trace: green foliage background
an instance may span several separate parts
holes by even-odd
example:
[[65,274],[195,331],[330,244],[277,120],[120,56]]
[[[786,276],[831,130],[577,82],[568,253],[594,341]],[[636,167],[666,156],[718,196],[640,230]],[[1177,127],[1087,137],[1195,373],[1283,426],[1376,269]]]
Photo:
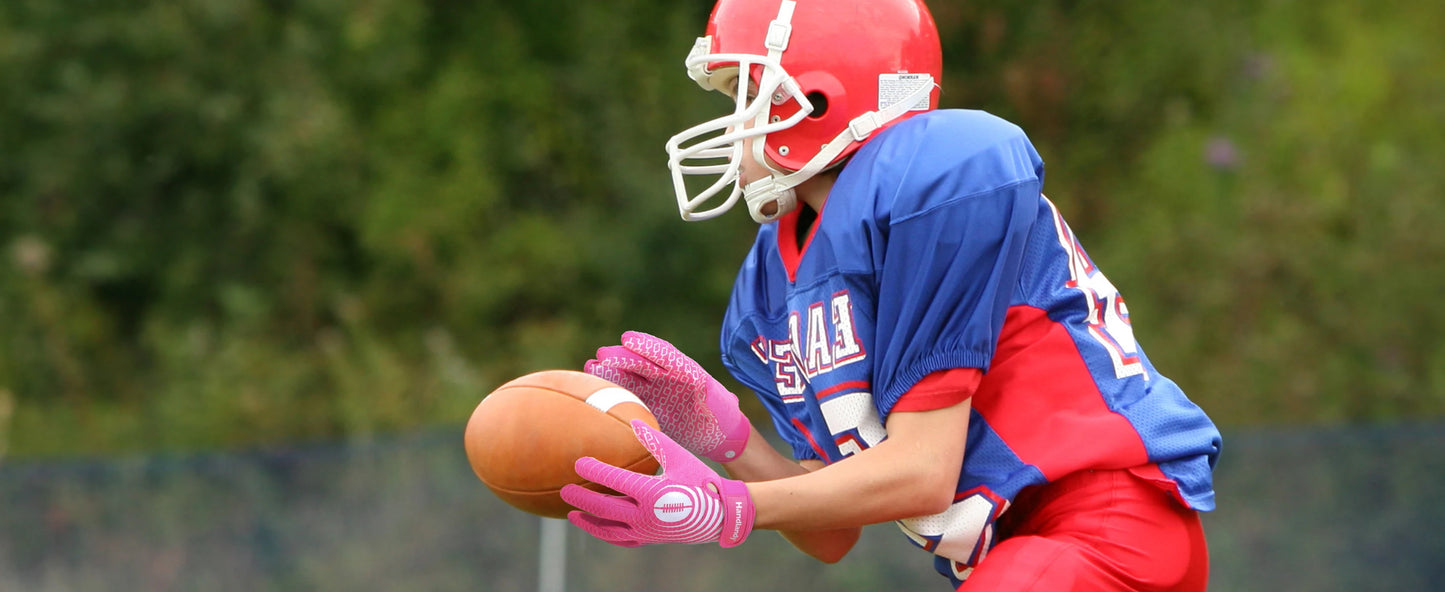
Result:
[[[741,211],[705,224],[678,221],[661,149],[666,137],[724,107],[685,77],[680,61],[704,23],[711,3],[646,0],[457,3],[392,0],[209,0],[82,2],[7,0],[0,10],[0,448],[18,456],[223,447],[320,438],[363,438],[425,424],[462,422],[482,394],[515,375],[544,368],[574,368],[626,328],[664,334],[718,373],[716,333],[733,274],[755,227]],[[1047,193],[1063,209],[1093,257],[1128,297],[1136,334],[1157,364],[1223,425],[1373,421],[1445,414],[1445,230],[1445,40],[1445,4],[1420,0],[1148,2],[933,1],[945,48],[944,106],[985,109],[1023,125],[1049,164]]]

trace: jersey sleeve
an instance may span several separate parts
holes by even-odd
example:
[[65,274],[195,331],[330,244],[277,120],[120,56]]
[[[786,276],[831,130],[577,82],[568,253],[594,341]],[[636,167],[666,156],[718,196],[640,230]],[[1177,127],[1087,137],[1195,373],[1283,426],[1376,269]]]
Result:
[[934,372],[926,376],[904,393],[892,407],[891,412],[930,411],[953,406],[971,398],[976,391],[982,377],[982,372],[974,368],[954,368]]
[[930,373],[956,368],[974,368],[987,372],[1009,304],[1018,287],[1025,246],[1041,201],[1042,163],[1027,140],[1021,133],[1002,136],[997,142],[949,163],[938,157],[911,168],[900,185],[900,201],[893,211],[880,263],[876,268],[878,308],[876,347],[882,354],[875,372],[875,402],[883,421],[901,396]]

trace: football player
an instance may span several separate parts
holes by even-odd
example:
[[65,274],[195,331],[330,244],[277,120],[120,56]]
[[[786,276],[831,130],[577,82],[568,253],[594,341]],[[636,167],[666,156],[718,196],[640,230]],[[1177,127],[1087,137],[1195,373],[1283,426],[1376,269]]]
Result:
[[[616,497],[569,486],[562,496],[578,508],[568,519],[597,538],[628,546],[668,542],[740,544],[754,528],[776,529],[802,550],[828,563],[840,559],[856,542],[863,525],[895,520],[909,541],[936,556],[935,565],[960,590],[1205,590],[1209,559],[1198,513],[1214,509],[1212,473],[1222,441],[1210,418],[1150,363],[1134,337],[1126,303],[1043,193],[1044,164],[1021,128],[982,111],[936,109],[942,67],[937,29],[921,0],[720,0],[685,64],[699,86],[731,96],[733,112],[680,133],[666,144],[678,203],[684,220],[714,218],[741,200],[761,228],[739,271],[723,324],[721,346],[725,368],[760,398],[793,458],[775,452],[739,410],[737,398],[689,357],[658,337],[629,331],[618,345],[600,348],[585,370],[631,389],[658,415],[662,433],[636,422],[637,437],[663,462],[660,475],[641,475],[583,458],[578,473],[624,494]],[[730,478],[724,478],[697,457],[721,462]]]

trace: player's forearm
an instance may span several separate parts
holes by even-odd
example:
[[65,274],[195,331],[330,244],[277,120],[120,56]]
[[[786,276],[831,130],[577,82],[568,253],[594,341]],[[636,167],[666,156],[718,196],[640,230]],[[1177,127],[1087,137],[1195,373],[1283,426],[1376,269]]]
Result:
[[[749,445],[735,461],[724,464],[731,477],[748,482],[767,481],[802,475],[822,466],[822,462],[814,461],[817,466],[809,467],[787,458],[769,446],[763,436],[754,428],[749,440]],[[819,560],[828,563],[837,562],[850,551],[861,535],[861,528],[857,527],[834,529],[812,530],[783,530],[779,533],[798,549]]]
[[779,533],[795,547],[817,560],[827,563],[835,563],[843,558],[853,547],[861,536],[861,527],[820,530],[784,530]]
[[752,426],[747,445],[737,459],[723,464],[730,477],[747,482],[774,480],[804,474],[810,471],[795,461],[784,456],[776,451],[756,428]]
[[785,479],[748,484],[756,509],[755,528],[782,530],[810,530],[854,527],[941,512],[948,507],[938,495],[927,495],[927,491],[946,491],[940,486],[930,486],[939,467],[912,467],[908,458],[888,454],[890,448],[885,441],[867,452],[834,464],[821,471]]
[[[963,457],[969,405],[965,403],[949,408],[921,413],[896,413],[889,421],[889,438],[869,449],[819,470],[786,478],[747,484],[756,508],[755,528],[795,531],[845,528],[933,514],[946,510],[951,503]],[[956,438],[938,436],[952,433]]]

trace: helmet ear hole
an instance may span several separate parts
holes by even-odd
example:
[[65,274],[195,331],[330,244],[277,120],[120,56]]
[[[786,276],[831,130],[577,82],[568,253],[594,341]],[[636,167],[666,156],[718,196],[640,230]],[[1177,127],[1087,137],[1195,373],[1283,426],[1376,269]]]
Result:
[[804,95],[813,107],[813,111],[806,116],[810,119],[820,119],[825,115],[828,109],[828,101],[826,97],[822,92],[814,91]]

